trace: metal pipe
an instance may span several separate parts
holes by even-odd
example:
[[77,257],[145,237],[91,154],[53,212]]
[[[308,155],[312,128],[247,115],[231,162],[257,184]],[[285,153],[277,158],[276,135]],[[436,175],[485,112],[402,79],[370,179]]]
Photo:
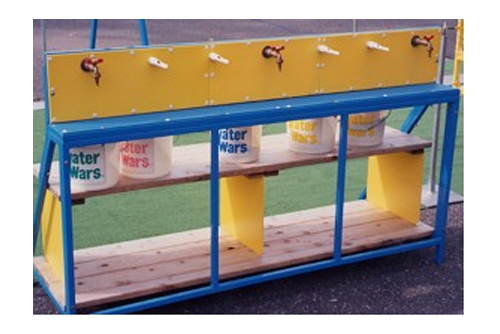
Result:
[[63,239],[63,255],[64,271],[65,303],[65,314],[72,314],[76,313],[76,297],[74,263],[73,227],[72,212],[71,184],[70,177],[70,156],[69,147],[66,145],[62,145],[58,146],[59,156],[60,180],[61,188],[62,227]]
[[42,50],[44,54],[47,50],[46,30],[46,24],[45,19],[41,19],[41,25],[42,43]]
[[[429,177],[429,188],[431,193],[436,193],[436,184],[438,152],[441,121],[442,105],[438,104],[435,115],[433,127],[433,137],[432,141],[433,143],[430,160]],[[443,84],[445,71],[446,58],[447,36],[447,26],[445,21],[442,30],[439,69],[437,79],[437,83]]]
[[353,19],[353,29],[352,27],[353,33],[357,33],[358,31],[358,21],[357,19]]
[[334,259],[339,260],[342,258],[343,229],[344,217],[345,186],[346,172],[347,149],[348,133],[348,124],[349,116],[341,116],[341,123],[340,132],[341,130],[338,152],[338,161],[336,199],[335,233],[334,238]]
[[147,24],[145,19],[139,19],[138,22],[139,29],[141,40],[142,45],[144,46],[148,46],[149,44],[149,40],[147,28]]
[[39,174],[39,184],[37,193],[37,197],[33,220],[33,254],[35,254],[38,238],[40,232],[41,218],[45,200],[45,193],[49,185],[49,175],[55,149],[55,143],[49,139],[46,139],[43,150]]
[[218,129],[216,130],[212,130],[211,135],[211,165],[210,188],[210,198],[211,232],[211,285],[215,290],[219,285],[219,222],[220,218],[219,205],[220,196],[219,189],[219,145],[220,137]]
[[95,49],[96,47],[97,39],[97,35],[99,20],[97,19],[92,19],[91,22],[90,35],[90,39],[89,48],[91,49]]
[[440,182],[435,224],[434,237],[441,239],[436,258],[436,263],[441,264],[444,259],[444,252],[446,233],[446,228],[448,216],[448,205],[450,196],[452,177],[454,155],[458,122],[458,117],[460,101],[458,96],[455,102],[448,103],[447,110],[445,128],[443,147],[443,152],[441,162]]

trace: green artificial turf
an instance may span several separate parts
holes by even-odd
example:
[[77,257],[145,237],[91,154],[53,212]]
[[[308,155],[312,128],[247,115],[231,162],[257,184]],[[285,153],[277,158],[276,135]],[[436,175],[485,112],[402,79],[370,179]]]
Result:
[[[74,207],[74,242],[77,249],[147,237],[203,227],[209,225],[209,182],[200,182],[88,199],[84,205]],[[336,181],[336,163],[328,163],[282,171],[279,176],[266,178],[265,203],[265,215],[273,215],[331,204],[335,202]],[[346,187],[346,201],[355,200],[366,183],[366,159],[349,160]],[[453,177],[453,191],[463,194],[463,117],[460,117]],[[36,110],[33,114],[33,163],[39,162],[44,138],[44,113]],[[432,136],[433,113],[431,109],[423,118],[413,134],[430,140]],[[185,135],[176,139],[176,146],[208,141],[208,133]],[[398,110],[393,112],[388,122],[392,126],[398,129],[410,110]],[[283,132],[286,127],[282,124],[264,126],[264,135]],[[33,180],[33,204],[35,199],[38,182]],[[429,149],[427,151],[425,182],[427,178]]]

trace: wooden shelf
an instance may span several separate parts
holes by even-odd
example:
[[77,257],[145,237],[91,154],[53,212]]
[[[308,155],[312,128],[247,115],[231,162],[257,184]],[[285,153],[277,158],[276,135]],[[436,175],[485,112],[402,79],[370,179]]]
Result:
[[[73,192],[73,200],[81,200],[87,198],[131,191],[172,185],[184,183],[209,180],[210,176],[210,148],[208,143],[194,145],[175,147],[173,153],[172,173],[166,177],[153,180],[134,180],[122,176],[117,185],[109,189],[90,192]],[[249,176],[274,174],[284,169],[336,161],[338,156],[336,151],[328,154],[312,155],[297,154],[290,151],[287,145],[287,139],[285,134],[264,136],[261,145],[262,149],[260,161],[249,164],[220,164],[220,177],[243,175]],[[403,133],[391,128],[387,128],[386,134],[383,144],[375,147],[366,147],[350,148],[347,153],[349,159],[407,151],[417,151],[431,146],[430,142]],[[58,164],[54,162],[50,179],[50,189],[56,196],[60,198]],[[33,166],[33,175],[38,178],[39,164]]]
[[[210,229],[203,229],[88,249],[75,252],[76,302],[78,308],[92,307],[175,290],[207,284],[210,280]],[[221,230],[220,245],[220,272],[222,280],[253,274],[329,258],[333,257],[334,206],[320,208],[265,218],[265,251],[261,258],[236,240],[226,235]],[[350,254],[391,245],[399,244],[429,237],[433,232],[433,228],[423,223],[412,224],[388,212],[379,210],[365,201],[346,203],[343,254]],[[34,264],[60,303],[64,304],[62,283],[55,278],[48,264],[43,257],[34,258]]]

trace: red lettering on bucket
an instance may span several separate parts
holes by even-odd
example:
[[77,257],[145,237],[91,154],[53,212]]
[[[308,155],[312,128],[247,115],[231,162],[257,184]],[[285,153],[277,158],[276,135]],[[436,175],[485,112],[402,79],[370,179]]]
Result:
[[147,151],[150,145],[148,144],[137,144],[133,142],[125,142],[120,145],[120,150],[122,153],[137,154],[146,154]]
[[128,154],[122,154],[121,156],[122,164],[128,168],[139,169],[141,168],[146,169],[148,168],[152,165],[147,157],[141,158],[135,158]]

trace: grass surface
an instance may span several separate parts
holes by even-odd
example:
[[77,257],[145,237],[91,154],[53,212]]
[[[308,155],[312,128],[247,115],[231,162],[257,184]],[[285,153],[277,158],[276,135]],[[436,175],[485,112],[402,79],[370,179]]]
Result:
[[[77,249],[141,238],[197,228],[209,225],[209,182],[195,183],[88,199],[85,205],[74,207],[74,242]],[[265,215],[273,215],[331,204],[335,202],[336,163],[329,163],[283,171],[279,176],[266,179],[266,192]],[[349,160],[346,187],[346,201],[355,200],[366,183],[366,159]],[[463,195],[463,118],[461,116],[457,140],[453,179],[453,190]],[[33,163],[39,162],[44,138],[44,112],[33,112]],[[430,140],[432,136],[433,112],[429,110],[414,131],[414,135]],[[176,145],[179,146],[208,141],[208,133],[185,135],[176,139]],[[399,110],[393,112],[389,120],[389,125],[398,128],[409,113],[409,110]],[[264,135],[284,132],[286,127],[282,124],[265,126]],[[33,204],[35,199],[38,182],[33,180]],[[428,159],[430,150],[426,151],[426,160],[425,181],[427,181]]]

